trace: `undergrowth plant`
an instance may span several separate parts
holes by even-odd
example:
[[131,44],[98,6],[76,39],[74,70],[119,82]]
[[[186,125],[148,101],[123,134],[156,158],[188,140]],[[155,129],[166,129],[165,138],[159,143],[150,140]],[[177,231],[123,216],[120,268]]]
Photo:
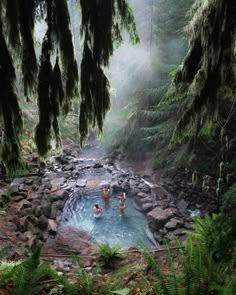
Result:
[[85,271],[82,267],[78,256],[73,255],[73,264],[77,281],[76,285],[77,285],[78,290],[79,294],[88,295],[93,294],[93,292],[97,283],[99,280],[99,275],[101,274],[101,270],[98,266],[94,269],[92,273],[89,273]]
[[111,277],[107,280],[101,283],[97,286],[97,289],[95,294],[102,295],[110,295],[114,294],[121,295],[128,295],[130,290],[130,286],[128,285],[126,281],[127,273],[131,271],[129,265],[125,265],[114,272],[112,273]]
[[183,294],[188,295],[226,294],[236,294],[236,277],[234,274],[233,270],[235,266],[235,259],[232,252],[231,260],[227,259],[218,259],[216,255],[218,249],[214,246],[218,244],[211,243],[213,239],[217,239],[216,232],[217,232],[214,228],[219,215],[214,215],[212,216],[206,215],[204,219],[199,216],[195,217],[195,221],[193,225],[194,231],[188,233],[188,237],[185,243],[177,240],[178,248],[178,255],[175,259],[168,244],[166,244],[166,258],[168,270],[164,271],[152,253],[143,244],[142,246],[143,252],[148,264],[148,268],[151,272],[144,279],[149,287],[155,294],[166,295],[179,295]]
[[123,257],[123,256],[120,252],[119,254],[119,250],[121,250],[122,246],[119,244],[117,244],[113,246],[111,246],[107,243],[100,243],[102,244],[98,244],[99,254],[102,265],[107,266],[111,266],[112,261],[115,259],[119,259]]
[[40,249],[37,249],[35,253],[29,258],[22,262],[14,263],[7,263],[1,264],[0,271],[0,290],[5,288],[10,285],[11,287],[11,295],[22,295],[39,294],[43,292],[49,295],[51,290],[60,287],[63,292],[70,295],[76,294],[77,285],[72,284],[62,275],[57,272],[51,268],[49,262],[44,262],[40,263],[39,257]]

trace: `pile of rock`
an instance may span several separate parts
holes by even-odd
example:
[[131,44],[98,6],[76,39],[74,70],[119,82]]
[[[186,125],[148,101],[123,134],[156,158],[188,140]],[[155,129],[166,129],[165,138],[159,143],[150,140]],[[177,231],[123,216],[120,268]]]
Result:
[[[78,195],[73,192],[81,192],[81,194],[95,188],[100,189],[99,184],[94,179],[92,182],[90,176],[105,174],[106,178],[114,192],[126,191],[134,200],[138,209],[146,214],[149,226],[157,242],[161,244],[165,238],[173,242],[176,236],[183,236],[185,231],[191,228],[192,219],[190,214],[212,212],[215,210],[216,204],[214,194],[203,192],[200,186],[193,187],[188,178],[177,176],[172,179],[163,179],[161,184],[151,184],[141,177],[129,169],[121,169],[118,164],[108,159],[89,159],[85,160],[80,158],[80,148],[75,146],[75,147],[66,148],[60,156],[52,157],[47,166],[40,170],[41,175],[17,178],[12,182],[8,193],[10,202],[7,216],[5,218],[9,229],[14,233],[16,243],[29,249],[46,242],[48,237],[52,238],[56,236],[60,220],[63,212],[64,217],[69,214],[79,200]],[[36,157],[32,155],[32,161],[37,161]],[[7,197],[5,191],[3,196]]]

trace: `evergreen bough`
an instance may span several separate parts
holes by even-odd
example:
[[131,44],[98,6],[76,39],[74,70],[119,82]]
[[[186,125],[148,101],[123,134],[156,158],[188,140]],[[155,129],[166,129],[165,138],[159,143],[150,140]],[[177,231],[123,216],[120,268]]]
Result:
[[187,31],[190,36],[190,47],[188,52],[168,91],[161,103],[166,104],[185,97],[189,95],[192,99],[191,103],[179,120],[172,138],[173,142],[180,142],[185,136],[190,136],[195,133],[207,134],[211,133],[214,128],[214,123],[217,119],[219,108],[219,99],[223,97],[234,97],[236,92],[235,52],[236,21],[236,6],[234,0],[196,0],[192,10],[192,20],[187,27]]

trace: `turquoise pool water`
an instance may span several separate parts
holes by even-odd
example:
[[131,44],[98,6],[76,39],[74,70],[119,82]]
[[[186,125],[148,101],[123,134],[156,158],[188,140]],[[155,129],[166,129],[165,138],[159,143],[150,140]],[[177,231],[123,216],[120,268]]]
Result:
[[[119,216],[119,202],[117,198],[118,194],[113,194],[110,199],[109,206],[106,205],[101,196],[101,192],[91,193],[82,195],[78,203],[76,202],[70,215],[66,220],[66,223],[74,227],[85,231],[98,243],[107,243],[111,246],[119,243],[124,248],[128,248],[132,246],[139,246],[140,241],[149,247],[155,246],[156,243],[148,226],[145,215],[139,211],[135,205],[133,199],[127,195],[126,202],[126,207],[124,216]],[[100,204],[103,208],[103,216],[100,218],[94,218],[93,209],[95,203]]]

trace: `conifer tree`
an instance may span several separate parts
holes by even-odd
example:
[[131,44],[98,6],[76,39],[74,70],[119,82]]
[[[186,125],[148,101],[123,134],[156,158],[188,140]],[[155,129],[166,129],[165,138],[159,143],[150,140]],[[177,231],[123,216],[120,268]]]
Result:
[[188,52],[179,71],[176,74],[172,84],[167,94],[161,104],[172,102],[187,96],[192,98],[191,102],[180,119],[175,129],[173,136],[173,141],[177,142],[181,140],[186,136],[198,133],[207,134],[214,127],[213,122],[217,120],[218,113],[220,105],[220,99],[224,97],[235,97],[236,91],[235,51],[236,41],[235,43],[236,31],[236,6],[234,0],[196,0],[192,9],[192,19],[187,28],[187,31],[190,35],[190,47]]

